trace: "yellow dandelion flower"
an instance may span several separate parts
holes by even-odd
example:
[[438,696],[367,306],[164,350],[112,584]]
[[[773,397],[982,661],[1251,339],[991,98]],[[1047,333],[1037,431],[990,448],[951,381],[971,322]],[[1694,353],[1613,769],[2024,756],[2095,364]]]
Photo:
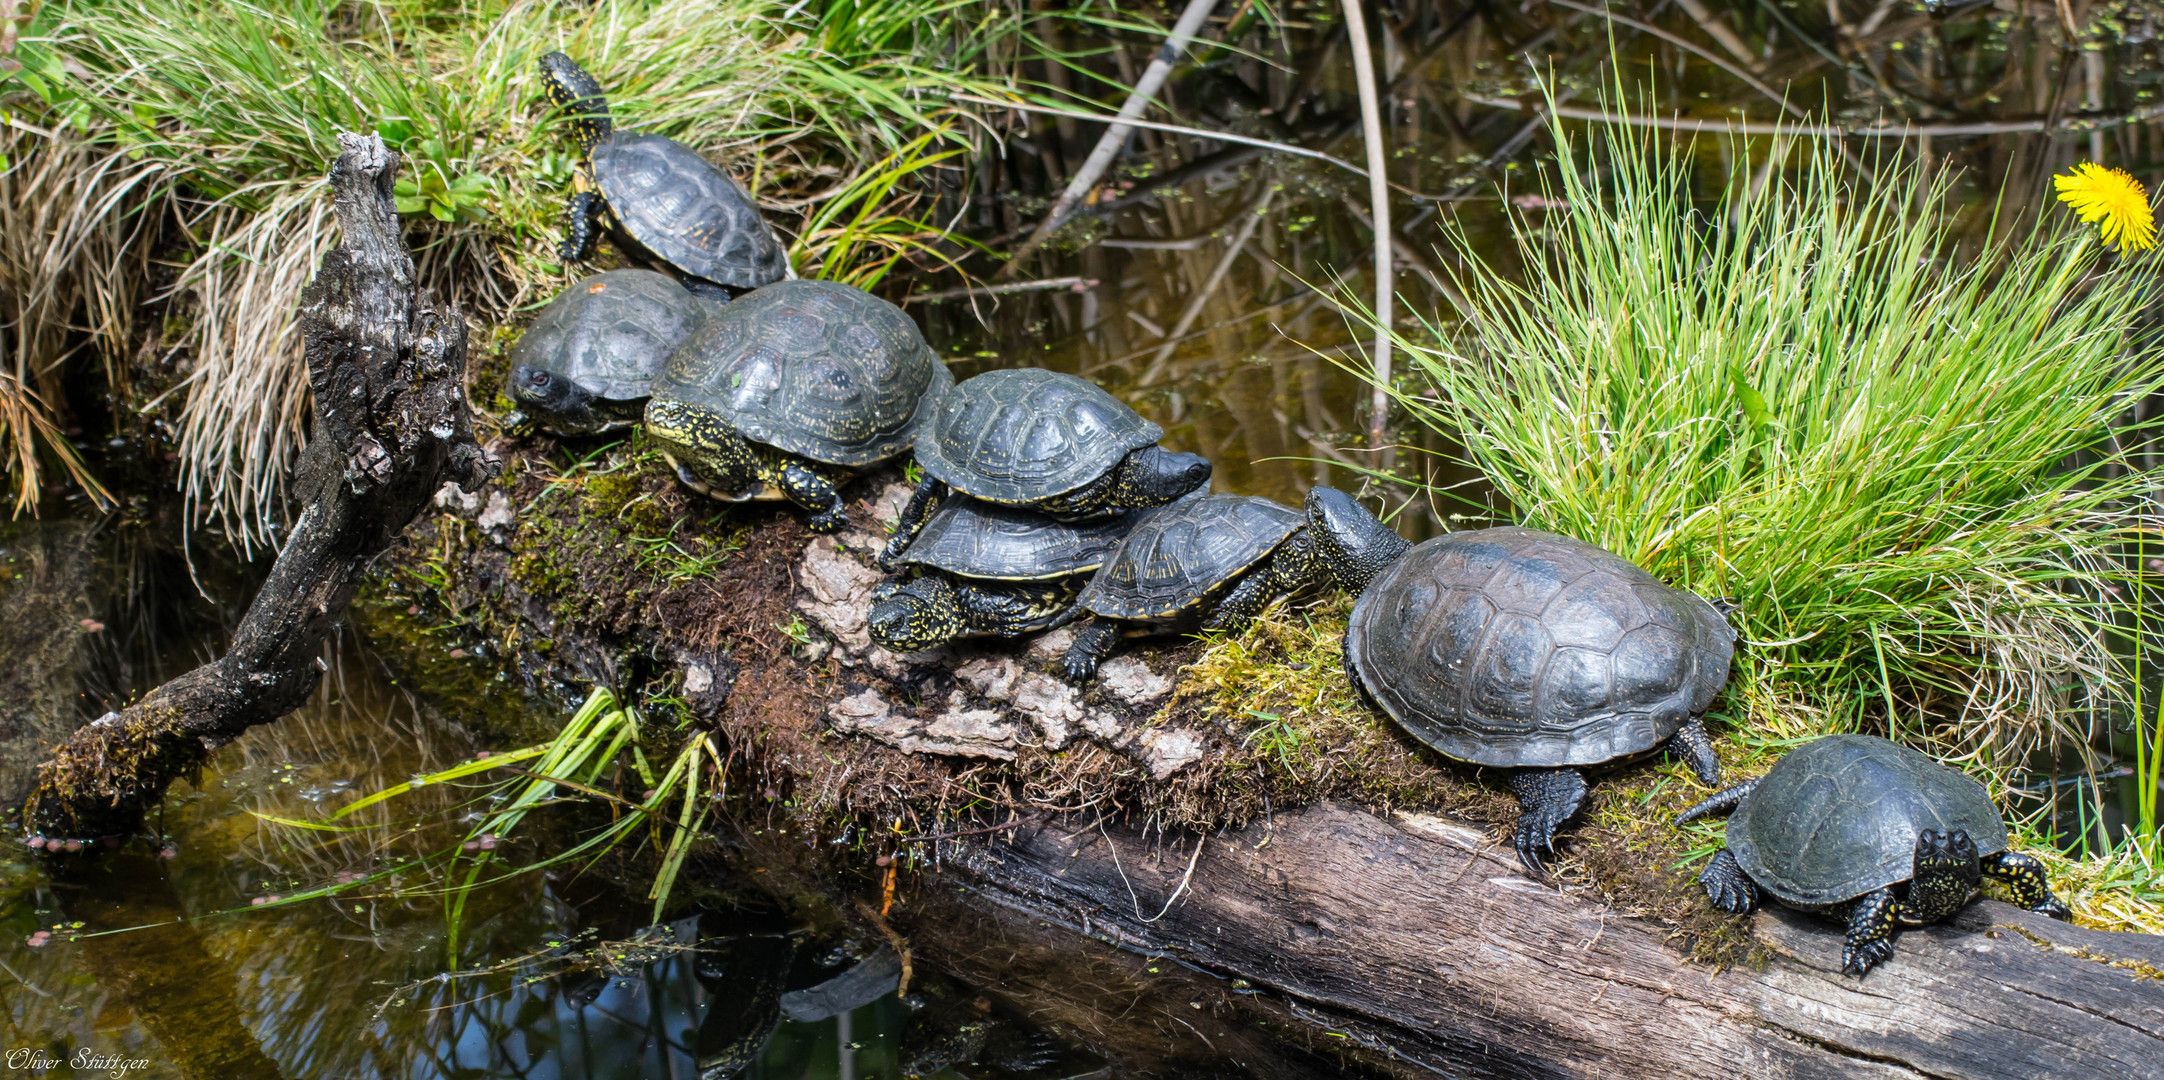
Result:
[[2154,248],[2157,243],[2154,215],[2142,185],[2126,171],[2084,162],[2074,166],[2071,175],[2053,177],[2059,200],[2073,208],[2083,223],[2101,223],[2100,234],[2105,243],[2127,250],[2139,251]]

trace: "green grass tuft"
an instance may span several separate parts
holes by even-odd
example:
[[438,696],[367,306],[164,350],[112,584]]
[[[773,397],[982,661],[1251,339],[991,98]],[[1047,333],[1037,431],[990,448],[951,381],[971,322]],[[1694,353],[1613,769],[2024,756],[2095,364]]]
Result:
[[1788,737],[1864,726],[2000,772],[2037,751],[2086,747],[2083,710],[2111,706],[2123,684],[2107,640],[2144,476],[2116,469],[2114,420],[2163,381],[2162,366],[2127,335],[2142,296],[2137,272],[2110,264],[2093,239],[2028,227],[1980,257],[1956,256],[1946,217],[1908,209],[1943,206],[1944,188],[1896,168],[1866,191],[1848,187],[1833,146],[1805,147],[1787,182],[1739,186],[1708,212],[1691,202],[1687,160],[1617,128],[1577,145],[1557,129],[1560,221],[1517,231],[1524,285],[1489,271],[1463,233],[1450,236],[1466,267],[1456,281],[1469,303],[1458,326],[1435,319],[1398,341],[1435,395],[1403,390],[1397,399],[1418,421],[1454,434],[1521,523],[1596,542],[1705,597],[1734,596],[1743,637],[1730,702],[1759,737]]

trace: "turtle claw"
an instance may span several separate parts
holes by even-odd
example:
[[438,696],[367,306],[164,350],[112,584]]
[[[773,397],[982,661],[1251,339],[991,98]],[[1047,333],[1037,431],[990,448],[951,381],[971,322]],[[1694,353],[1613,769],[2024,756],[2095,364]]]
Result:
[[1580,809],[1588,791],[1582,772],[1572,768],[1556,769],[1519,769],[1510,774],[1509,783],[1521,806],[1521,814],[1516,831],[1515,845],[1521,863],[1528,872],[1536,876],[1544,876],[1546,871],[1537,853],[1541,851],[1554,852],[1553,842],[1557,829]]
[[1697,880],[1711,903],[1718,909],[1737,915],[1748,915],[1757,907],[1758,899],[1756,887],[1737,863],[1732,852],[1724,848],[1714,856]]
[[1869,970],[1892,956],[1894,948],[1890,941],[1879,940],[1844,949],[1843,964],[1843,975],[1861,977]]

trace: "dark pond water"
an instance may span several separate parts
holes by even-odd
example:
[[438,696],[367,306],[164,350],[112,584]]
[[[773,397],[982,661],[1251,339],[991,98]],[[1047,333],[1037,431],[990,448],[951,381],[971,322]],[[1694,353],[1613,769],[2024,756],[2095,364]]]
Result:
[[[798,1022],[776,1013],[781,993],[815,987],[877,957],[878,943],[835,938],[748,888],[699,897],[700,913],[654,928],[637,890],[599,869],[482,888],[465,903],[454,954],[445,904],[421,869],[379,887],[293,905],[255,903],[445,847],[459,835],[458,791],[422,789],[378,820],[422,823],[390,834],[300,834],[257,817],[317,818],[354,796],[472,756],[475,738],[393,685],[365,650],[350,640],[318,701],[218,754],[200,785],[178,787],[158,821],[168,846],[112,853],[95,872],[55,877],[10,851],[0,858],[0,945],[7,1046],[66,1062],[80,1050],[143,1065],[124,1074],[147,1077],[690,1077],[696,1060],[741,1055],[745,1077],[891,1077],[991,1028],[973,1076],[1074,1077],[1106,1074],[1088,1046],[1026,1025],[931,971],[909,1005],[890,995],[841,1013]],[[1423,268],[1446,265],[1437,222],[1455,219],[1502,269],[1513,266],[1499,182],[1521,191],[1547,159],[1547,134],[1527,113],[1465,100],[1513,96],[1549,72],[1569,105],[1598,109],[1601,79],[1652,84],[1651,105],[1665,115],[1774,117],[1778,109],[1726,68],[1746,68],[1801,103],[1829,102],[1842,119],[2041,120],[2130,112],[2155,99],[2157,16],[2144,6],[1999,3],[1933,9],[1902,3],[1714,4],[1715,32],[1663,0],[1632,16],[1693,47],[1584,15],[1569,5],[1403,5],[1381,8],[1392,179],[1423,196],[1394,206],[1403,307],[1429,313],[1442,301]],[[1090,228],[1096,242],[1050,255],[1026,277],[1082,277],[1093,286],[918,308],[958,376],[1001,364],[1044,366],[1096,378],[1168,430],[1167,445],[1212,457],[1219,488],[1296,502],[1316,483],[1352,484],[1380,459],[1366,445],[1366,388],[1343,364],[1364,364],[1360,341],[1321,293],[1339,272],[1363,295],[1370,250],[1360,178],[1305,159],[1247,158],[1148,200],[1149,182],[1227,152],[1225,145],[1148,131],[1131,141],[1116,205]],[[1181,122],[1307,143],[1358,160],[1351,72],[1329,5],[1291,4],[1284,38],[1251,37],[1252,59],[1211,52],[1206,68],[1173,82],[1166,101]],[[2164,177],[2158,125],[2146,121],[2093,133],[1851,141],[1863,160],[1908,158],[1957,173],[1961,198],[2037,204],[2052,172],[2088,158],[2128,167],[2153,187]],[[196,603],[170,560],[147,559],[145,588],[117,591],[113,636],[174,622],[168,638],[136,641],[89,665],[85,688],[116,701],[219,642],[233,612]],[[1047,121],[982,158],[966,229],[1005,248],[1097,136],[1096,127]],[[1446,433],[1394,428],[1398,470],[1431,483],[1457,482]],[[1704,138],[1693,149],[1708,196],[1731,182],[1765,143]],[[2062,776],[2069,834],[2098,809],[2114,829],[2123,779],[2101,793]],[[1440,511],[1405,486],[1380,486],[1411,536],[1437,529]],[[1120,46],[1086,62],[1111,76],[1146,62],[1152,42],[1067,39],[1067,47]],[[246,596],[244,577],[208,583],[214,595]],[[119,1075],[62,1065],[45,1075]]]

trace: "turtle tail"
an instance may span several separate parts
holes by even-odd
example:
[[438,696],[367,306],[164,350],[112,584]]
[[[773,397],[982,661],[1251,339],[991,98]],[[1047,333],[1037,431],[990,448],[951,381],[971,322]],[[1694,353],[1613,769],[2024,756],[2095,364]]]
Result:
[[599,83],[586,71],[561,51],[551,51],[540,58],[539,64],[547,96],[553,105],[564,112],[569,119],[574,136],[588,154],[612,133],[613,126],[609,109]]
[[1734,810],[1757,785],[1759,780],[1752,779],[1727,788],[1686,810],[1674,822],[1679,825],[1716,813],[1724,813]]

